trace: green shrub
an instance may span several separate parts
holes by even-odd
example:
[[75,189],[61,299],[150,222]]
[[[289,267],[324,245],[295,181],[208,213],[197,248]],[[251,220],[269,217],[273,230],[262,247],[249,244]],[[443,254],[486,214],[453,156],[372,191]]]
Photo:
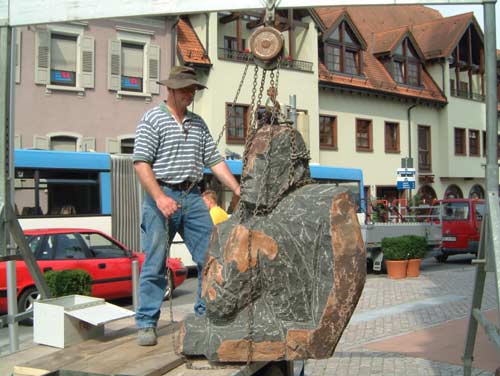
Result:
[[87,271],[79,269],[73,269],[71,270],[65,270],[49,271],[44,274],[47,284],[52,295],[52,297],[57,297],[76,294],[90,296],[92,284],[92,279],[90,275]]
[[385,238],[382,241],[382,250],[385,259],[390,260],[421,259],[424,258],[427,252],[427,242],[425,237],[413,235],[404,235],[399,237]]
[[413,235],[407,235],[406,238],[407,238],[409,254],[408,259],[423,259],[427,252],[427,242],[425,237]]
[[404,260],[408,259],[408,251],[406,241],[401,237],[393,237],[391,238],[383,238],[381,245],[383,254],[385,259],[390,260]]

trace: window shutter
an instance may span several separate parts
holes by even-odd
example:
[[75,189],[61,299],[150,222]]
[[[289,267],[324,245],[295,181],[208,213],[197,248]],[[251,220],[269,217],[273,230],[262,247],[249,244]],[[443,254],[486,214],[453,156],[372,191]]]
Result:
[[82,88],[94,88],[94,78],[95,74],[94,61],[94,52],[95,38],[88,36],[83,36],[81,44],[81,60],[82,64],[81,73],[81,78],[80,83]]
[[50,32],[46,31],[38,31],[36,33],[35,44],[36,48],[35,65],[35,84],[49,84],[50,82]]
[[84,137],[82,138],[81,147],[81,151],[86,152],[95,152],[96,150],[96,141],[95,137]]
[[15,81],[16,83],[20,83],[21,71],[21,53],[22,33],[20,29],[16,27],[16,55],[15,76]]
[[108,40],[108,90],[112,90],[116,91],[120,90],[121,86],[121,40]]
[[106,138],[106,152],[110,154],[116,154],[120,153],[120,144],[117,138]]
[[21,149],[22,147],[22,136],[20,135],[15,135],[14,144],[15,149]]
[[49,138],[44,136],[39,136],[35,135],[34,137],[33,135],[33,146],[35,149],[48,150],[50,149],[49,144]]
[[159,79],[160,61],[160,47],[157,45],[149,45],[148,54],[148,92],[151,94],[159,94],[160,92],[159,85],[156,83]]

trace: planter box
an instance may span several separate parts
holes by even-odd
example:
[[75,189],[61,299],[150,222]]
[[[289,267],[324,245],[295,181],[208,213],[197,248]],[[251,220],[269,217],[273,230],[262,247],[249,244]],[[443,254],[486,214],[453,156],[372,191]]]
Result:
[[68,295],[68,296],[38,301],[34,302],[34,307],[33,342],[61,348],[63,348],[68,345],[80,342],[84,340],[104,335],[104,324],[116,320],[134,315],[134,312],[106,302],[104,299],[78,295]]

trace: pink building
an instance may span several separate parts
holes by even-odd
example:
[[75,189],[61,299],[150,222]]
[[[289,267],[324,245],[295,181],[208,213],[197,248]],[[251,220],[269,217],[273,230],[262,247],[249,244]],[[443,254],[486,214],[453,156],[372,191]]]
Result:
[[167,17],[115,19],[30,26],[17,29],[17,49],[15,111],[15,144],[17,148],[28,148],[119,153],[130,153],[133,147],[133,141],[136,124],[144,112],[165,98],[167,89],[156,84],[157,80],[166,76],[172,64],[172,38],[175,33],[175,20]]

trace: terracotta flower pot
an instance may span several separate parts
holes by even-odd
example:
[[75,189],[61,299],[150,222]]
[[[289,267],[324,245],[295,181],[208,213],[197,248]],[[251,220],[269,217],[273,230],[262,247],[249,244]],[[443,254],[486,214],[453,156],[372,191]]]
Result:
[[407,268],[408,260],[385,260],[387,271],[389,278],[394,279],[401,279],[406,278],[407,274]]
[[407,277],[417,277],[420,275],[420,271],[421,259],[410,259],[408,260],[407,271]]

